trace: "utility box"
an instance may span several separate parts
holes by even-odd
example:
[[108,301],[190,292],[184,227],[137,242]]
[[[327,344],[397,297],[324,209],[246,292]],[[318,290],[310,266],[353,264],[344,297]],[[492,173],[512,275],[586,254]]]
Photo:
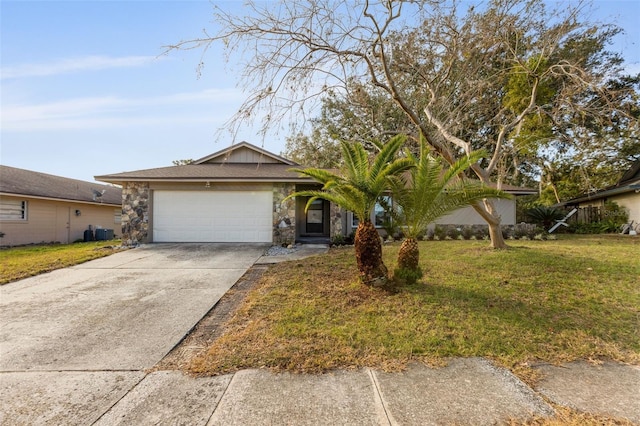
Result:
[[94,241],[95,239],[94,233],[93,230],[89,229],[84,231],[84,239],[83,237],[84,242]]
[[112,229],[104,229],[100,228],[95,230],[95,238],[97,241],[101,241],[112,240],[114,237],[114,230]]

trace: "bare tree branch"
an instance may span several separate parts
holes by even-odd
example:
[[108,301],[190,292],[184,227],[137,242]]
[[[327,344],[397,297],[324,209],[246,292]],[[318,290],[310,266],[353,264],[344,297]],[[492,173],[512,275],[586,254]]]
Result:
[[[363,112],[354,113],[354,119],[361,123],[362,134],[348,133],[360,140],[373,133],[381,135],[393,133],[393,129],[371,130],[380,117],[365,103],[386,101],[395,106],[414,127],[413,135],[423,134],[433,149],[450,163],[478,148],[486,149],[491,157],[471,168],[481,181],[501,183],[507,169],[515,170],[538,149],[552,146],[568,146],[577,135],[588,134],[591,127],[609,125],[623,119],[632,126],[637,126],[637,118],[620,108],[621,100],[631,90],[629,86],[616,89],[606,83],[619,71],[620,58],[603,49],[618,29],[580,21],[589,3],[563,4],[561,10],[549,10],[544,0],[493,0],[464,12],[458,10],[461,3],[454,0],[284,0],[279,2],[249,3],[241,17],[215,8],[217,33],[167,46],[167,50],[207,49],[214,43],[223,43],[230,58],[241,58],[240,84],[248,93],[246,100],[227,124],[230,129],[238,129],[264,112],[261,132],[287,121],[304,126],[307,112],[329,97],[342,98],[345,104]],[[497,247],[505,246],[497,230],[500,220],[494,205],[489,200],[474,207],[492,228],[492,244]]]

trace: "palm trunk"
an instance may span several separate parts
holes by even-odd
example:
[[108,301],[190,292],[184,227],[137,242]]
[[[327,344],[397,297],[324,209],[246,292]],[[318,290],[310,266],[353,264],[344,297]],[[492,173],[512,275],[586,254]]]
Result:
[[387,269],[382,260],[382,247],[379,234],[373,224],[369,221],[361,221],[356,231],[354,244],[358,269],[362,280],[364,284],[377,287],[386,285],[388,281]]
[[419,249],[417,241],[415,238],[407,237],[403,242],[400,247],[398,255],[398,268],[405,269],[413,271],[417,271],[419,268]]
[[399,250],[398,257],[398,266],[394,273],[394,280],[399,283],[414,284],[423,277],[423,272],[419,265],[419,248],[417,240],[412,237],[408,237],[403,242]]

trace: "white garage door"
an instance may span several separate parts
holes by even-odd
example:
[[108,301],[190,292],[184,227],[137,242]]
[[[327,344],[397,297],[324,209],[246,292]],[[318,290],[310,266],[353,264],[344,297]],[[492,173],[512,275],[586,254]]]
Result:
[[155,191],[153,198],[153,241],[158,242],[272,242],[272,191]]

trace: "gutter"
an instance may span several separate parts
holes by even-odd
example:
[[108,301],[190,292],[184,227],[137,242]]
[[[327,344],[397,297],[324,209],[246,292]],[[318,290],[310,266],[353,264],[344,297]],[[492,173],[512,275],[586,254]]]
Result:
[[116,204],[107,202],[96,202],[80,200],[47,197],[18,193],[14,193],[0,192],[0,196],[12,197],[25,198],[37,199],[42,200],[63,202],[70,203],[76,203],[92,205],[101,206],[106,206],[121,207],[120,203]]
[[252,178],[248,179],[238,178],[208,178],[175,178],[171,179],[161,178],[118,178],[118,180],[108,180],[108,177],[103,178],[96,175],[95,180],[121,185],[125,182],[165,182],[169,183],[173,182],[182,183],[204,183],[208,182],[213,183],[219,182],[244,183],[304,183],[315,182],[310,178],[298,178],[294,179],[286,178]]
[[640,183],[635,185],[630,185],[618,188],[611,189],[596,193],[586,196],[566,201],[564,204],[573,204],[582,202],[587,201],[592,201],[601,199],[609,196],[622,194],[630,192],[640,192]]

